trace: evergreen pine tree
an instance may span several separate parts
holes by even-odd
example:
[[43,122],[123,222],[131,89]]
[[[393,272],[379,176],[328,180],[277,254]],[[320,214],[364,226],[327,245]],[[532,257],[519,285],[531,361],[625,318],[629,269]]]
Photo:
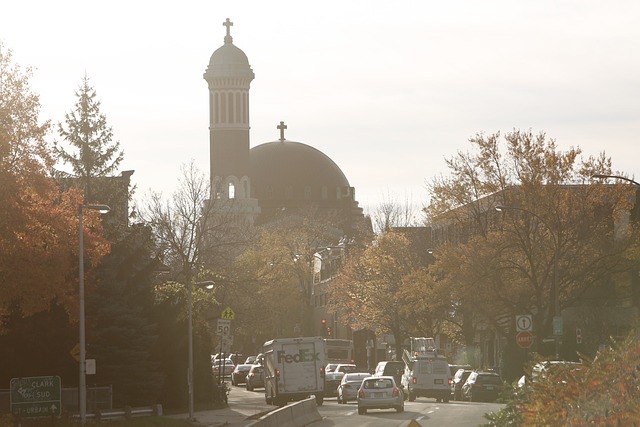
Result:
[[88,357],[95,358],[98,367],[96,375],[92,380],[100,384],[112,384],[114,393],[114,406],[141,406],[157,403],[164,379],[159,363],[153,360],[153,353],[158,337],[157,325],[152,321],[154,297],[152,282],[156,263],[151,257],[153,246],[151,231],[148,227],[137,225],[128,228],[126,235],[112,245],[112,252],[101,262],[99,285],[88,299],[88,312],[92,317],[94,328],[90,329]]
[[96,91],[89,83],[89,78],[85,75],[79,88],[75,93],[77,101],[73,110],[65,115],[65,127],[62,123],[58,123],[58,132],[69,146],[68,150],[56,142],[54,149],[56,154],[61,161],[71,166],[74,176],[80,179],[81,183],[85,190],[85,198],[90,202],[94,201],[92,186],[96,181],[91,178],[111,176],[116,171],[123,158],[124,154],[118,141],[113,141],[113,135],[112,128],[107,125],[106,115],[101,112],[100,107],[101,103],[97,98]]

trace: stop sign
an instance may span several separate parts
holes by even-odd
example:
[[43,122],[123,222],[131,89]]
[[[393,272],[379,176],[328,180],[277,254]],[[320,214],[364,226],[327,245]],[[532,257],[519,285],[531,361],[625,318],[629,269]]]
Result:
[[516,341],[518,345],[522,348],[530,348],[533,342],[533,334],[529,331],[522,331],[517,333],[516,337]]

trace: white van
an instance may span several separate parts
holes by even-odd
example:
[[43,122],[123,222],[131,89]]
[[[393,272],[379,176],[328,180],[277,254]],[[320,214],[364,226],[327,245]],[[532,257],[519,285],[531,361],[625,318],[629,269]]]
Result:
[[452,378],[448,362],[445,358],[436,354],[431,355],[420,355],[412,358],[407,365],[407,368],[402,378],[402,385],[408,396],[408,401],[413,401],[418,397],[426,397],[435,398],[437,402],[449,402],[451,394],[451,386]]
[[326,348],[324,339],[320,337],[301,337],[297,338],[286,338],[270,340],[263,345],[265,382],[265,403],[283,406],[290,401],[300,401],[314,394],[318,406],[322,405],[324,397],[325,385]]

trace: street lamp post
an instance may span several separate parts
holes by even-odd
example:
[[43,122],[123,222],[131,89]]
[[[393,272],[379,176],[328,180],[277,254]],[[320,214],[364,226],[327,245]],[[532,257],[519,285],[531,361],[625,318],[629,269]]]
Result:
[[208,281],[193,283],[189,281],[187,286],[188,290],[188,371],[187,375],[188,379],[189,421],[194,421],[194,395],[193,372],[193,321],[192,323],[193,315],[193,286],[204,287],[210,289],[216,284],[212,281]]
[[[529,210],[523,208],[511,206],[498,205],[494,207],[496,211],[501,212],[505,210],[517,210],[531,214],[538,219],[541,223],[545,225],[554,238],[553,281],[552,279],[551,294],[553,307],[552,308],[554,321],[559,315],[558,286],[557,274],[558,268],[557,269],[559,249],[559,239],[557,235],[549,225],[537,214]],[[558,338],[554,335],[555,356],[558,361],[559,358],[559,347]]]
[[109,206],[101,204],[82,204],[78,206],[79,228],[79,344],[80,348],[79,373],[79,405],[81,424],[84,425],[86,420],[86,355],[85,332],[85,307],[84,284],[84,254],[83,209],[97,210],[101,213],[108,213],[111,209]]
[[633,184],[637,187],[640,187],[640,183],[639,183],[632,179],[625,177],[617,175],[599,174],[595,174],[591,176],[591,178],[600,179],[606,179],[610,178],[623,180],[629,182]]

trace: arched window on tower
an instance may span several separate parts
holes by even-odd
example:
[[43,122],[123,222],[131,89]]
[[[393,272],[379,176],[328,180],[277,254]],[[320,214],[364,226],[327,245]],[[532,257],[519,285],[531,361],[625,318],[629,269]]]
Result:
[[221,101],[220,110],[222,114],[221,115],[221,119],[220,117],[222,123],[227,123],[227,107],[228,109],[227,102],[227,93],[221,93]]
[[250,198],[249,184],[248,179],[244,178],[242,183],[243,189],[243,193],[242,197],[245,198]]
[[242,93],[239,92],[235,93],[235,105],[234,122],[238,123],[242,123],[241,106],[242,108],[241,99],[241,94]]
[[229,92],[228,97],[228,110],[229,108],[228,114],[229,118],[228,122],[231,123],[235,123],[235,118],[234,111],[235,113],[234,102],[234,94]]
[[213,119],[216,124],[220,122],[220,116],[219,95],[216,91],[213,96],[213,107],[214,105],[213,111],[213,115],[214,115]]
[[233,182],[229,182],[228,185],[228,199],[235,199],[235,185]]

